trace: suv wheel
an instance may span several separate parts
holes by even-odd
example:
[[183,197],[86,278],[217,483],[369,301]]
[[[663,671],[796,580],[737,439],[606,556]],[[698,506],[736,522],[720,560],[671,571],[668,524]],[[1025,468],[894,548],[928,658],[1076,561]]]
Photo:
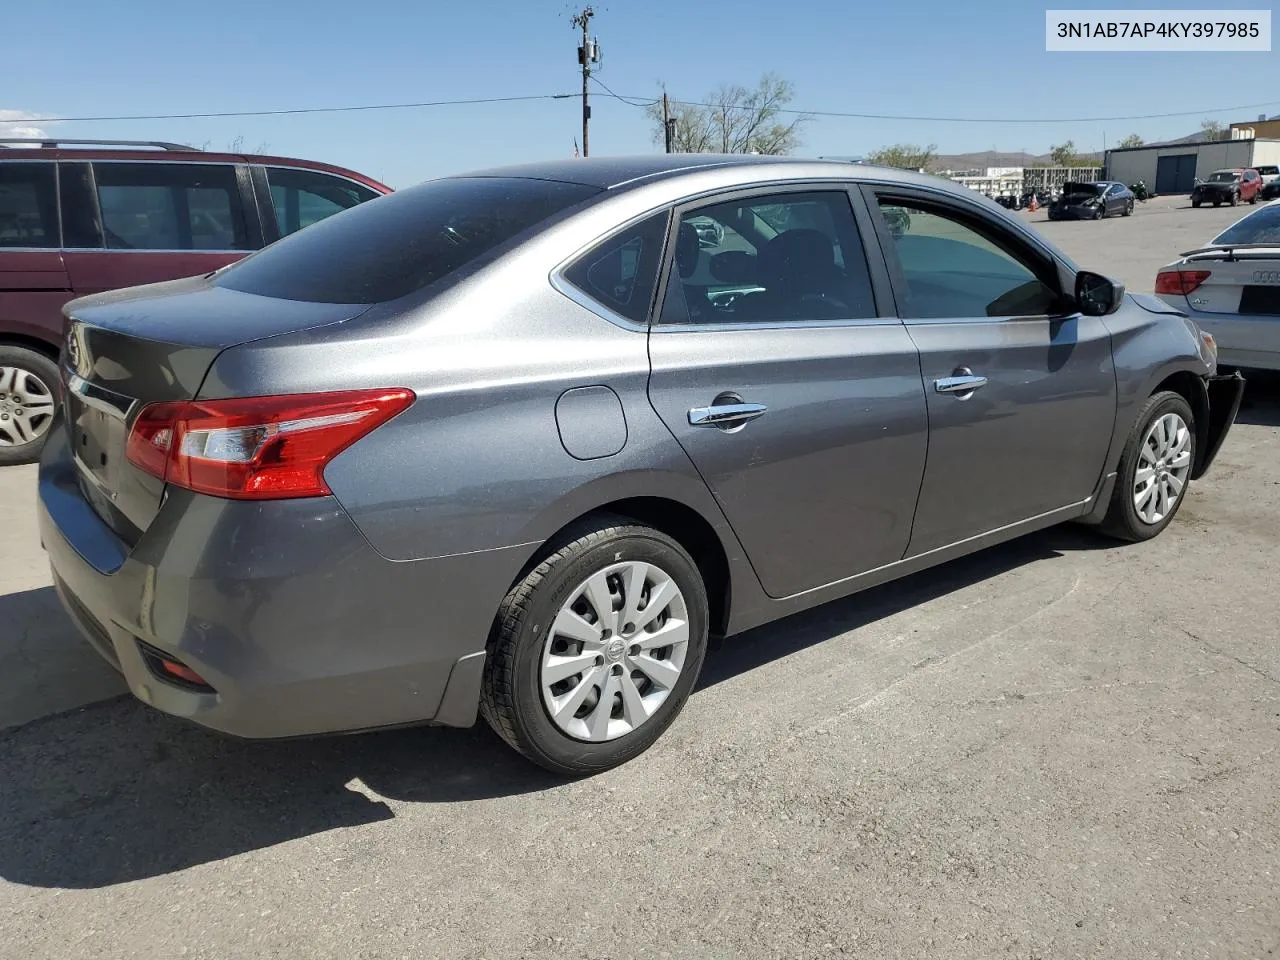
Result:
[[1233,192],[1229,202],[1230,206],[1234,207],[1238,205],[1240,201],[1240,194],[1237,192]]
[[1102,531],[1118,539],[1134,542],[1154,538],[1168,526],[1184,499],[1196,453],[1195,423],[1191,408],[1182,396],[1172,391],[1163,391],[1151,397],[1135,423],[1122,454],[1111,502],[1101,526]]
[[696,564],[678,542],[658,531],[619,517],[597,523],[546,558],[511,590],[501,605],[490,641],[481,699],[481,713],[499,735],[530,760],[558,774],[575,776],[600,772],[627,762],[650,747],[678,715],[698,678],[707,646],[708,610],[705,588]]
[[56,411],[57,366],[43,354],[25,347],[0,344],[0,466],[34,462],[38,458]]

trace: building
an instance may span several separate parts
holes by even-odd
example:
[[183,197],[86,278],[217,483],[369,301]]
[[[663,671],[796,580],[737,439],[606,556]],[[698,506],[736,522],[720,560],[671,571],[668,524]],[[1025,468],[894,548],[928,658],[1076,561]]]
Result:
[[1253,122],[1234,123],[1230,124],[1230,135],[1232,139],[1280,139],[1280,115],[1268,119],[1263,115],[1259,115],[1258,120]]
[[[1132,184],[1142,180],[1158,194],[1190,193],[1196,179],[1208,179],[1214,171],[1229,168],[1249,168],[1264,164],[1280,164],[1280,138],[1272,139],[1259,137],[1197,142],[1174,142],[1108,150],[1105,156],[1106,179]],[[1273,121],[1241,125],[1257,129]]]

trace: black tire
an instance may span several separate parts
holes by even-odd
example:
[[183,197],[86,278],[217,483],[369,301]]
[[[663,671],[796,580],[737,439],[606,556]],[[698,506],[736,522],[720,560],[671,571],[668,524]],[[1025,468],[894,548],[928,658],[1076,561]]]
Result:
[[[663,733],[679,713],[697,681],[706,652],[709,621],[706,590],[697,565],[682,546],[666,534],[623,517],[606,517],[575,533],[514,586],[501,603],[488,646],[480,707],[481,714],[502,739],[532,762],[555,773],[568,776],[591,775],[622,765],[647,750]],[[589,742],[572,737],[554,723],[543,701],[539,675],[547,628],[573,591],[594,572],[624,560],[642,560],[658,565],[673,579],[683,595],[688,614],[689,640],[682,671],[664,702],[636,729],[613,740]]]
[[1138,515],[1132,494],[1135,485],[1142,444],[1148,430],[1157,419],[1170,412],[1177,413],[1190,428],[1190,463],[1196,463],[1196,430],[1193,412],[1187,402],[1181,395],[1171,391],[1162,391],[1152,396],[1143,407],[1128,437],[1120,459],[1116,481],[1108,510],[1099,528],[1104,534],[1128,542],[1138,542],[1153,538],[1163,531],[1173,519],[1185,498],[1190,481],[1189,476],[1171,509],[1157,523],[1149,524]]
[[1229,204],[1232,208],[1238,205],[1240,201],[1240,194],[1233,192],[1230,199]]
[[1201,201],[1197,199],[1196,200],[1192,200],[1191,204],[1193,208],[1199,208],[1201,205]]
[[1123,212],[1123,216],[1127,217],[1131,215],[1134,209],[1134,201],[1129,201],[1126,205]]
[[1259,194],[1256,191],[1251,197],[1248,202],[1250,205],[1254,205],[1257,203]]
[[1094,219],[1097,220],[1103,219],[1105,217],[1106,211],[1104,206],[1100,206],[1095,208]]
[[[51,396],[56,399],[59,379],[56,363],[44,354],[26,347],[0,343],[0,368],[15,368],[37,378]],[[26,443],[18,443],[16,435],[7,430],[9,418],[15,415],[7,407],[6,400],[0,399],[0,466],[24,464],[37,461],[48,434],[46,428],[37,439]],[[47,426],[49,422],[42,417],[39,423]]]

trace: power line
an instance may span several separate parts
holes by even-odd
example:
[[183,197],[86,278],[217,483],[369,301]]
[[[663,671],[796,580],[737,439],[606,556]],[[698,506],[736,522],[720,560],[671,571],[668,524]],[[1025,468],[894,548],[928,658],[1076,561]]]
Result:
[[273,116],[351,112],[450,106],[461,106],[543,100],[557,100],[573,98],[577,94],[561,93],[557,94],[529,95],[417,102],[372,104],[348,106],[301,108],[247,111],[234,111],[176,114],[65,117],[46,117],[42,116],[27,118],[22,121],[35,123],[156,120],[195,119]]
[[[42,116],[23,118],[23,123],[90,122],[234,118],[337,113],[560,100],[578,97],[579,93],[548,94],[324,107],[194,113],[103,116]],[[1162,113],[1095,117],[1053,118],[1014,118],[935,116],[870,113],[782,108],[775,112],[789,115],[857,119],[952,123],[1015,124],[1046,124],[1091,123],[1146,120],[1199,116],[1275,107],[1280,101]],[[592,79],[605,91],[604,95],[637,108],[647,108],[659,99],[618,95],[592,74]],[[748,106],[673,99],[672,103],[688,106],[723,109],[752,109]]]
[[[778,108],[775,113],[814,117],[961,123],[1006,124],[1052,124],[1085,123],[1160,119],[1223,113],[1263,108],[1280,105],[1280,100],[1271,102],[1215,108],[1152,114],[1099,117],[1055,118],[995,118],[878,114],[838,111],[806,110],[786,108]],[[673,100],[670,102],[687,106],[722,109],[757,109],[749,105],[703,102],[684,100]],[[648,102],[641,104],[635,103],[630,99],[609,91],[606,95],[633,106],[647,106]]]

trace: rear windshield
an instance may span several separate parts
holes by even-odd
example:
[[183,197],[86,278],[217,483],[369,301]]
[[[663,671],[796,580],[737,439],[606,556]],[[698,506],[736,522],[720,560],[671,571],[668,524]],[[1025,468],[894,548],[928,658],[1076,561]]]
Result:
[[297,301],[363,304],[391,301],[418,290],[480,258],[522,232],[599,192],[599,188],[564,182],[515,178],[454,178],[429,182],[364,203],[310,225],[219,273],[214,284],[242,292]]
[[1274,243],[1280,246],[1280,206],[1268,205],[1241,220],[1220,234],[1212,241],[1214,245],[1237,244]]

